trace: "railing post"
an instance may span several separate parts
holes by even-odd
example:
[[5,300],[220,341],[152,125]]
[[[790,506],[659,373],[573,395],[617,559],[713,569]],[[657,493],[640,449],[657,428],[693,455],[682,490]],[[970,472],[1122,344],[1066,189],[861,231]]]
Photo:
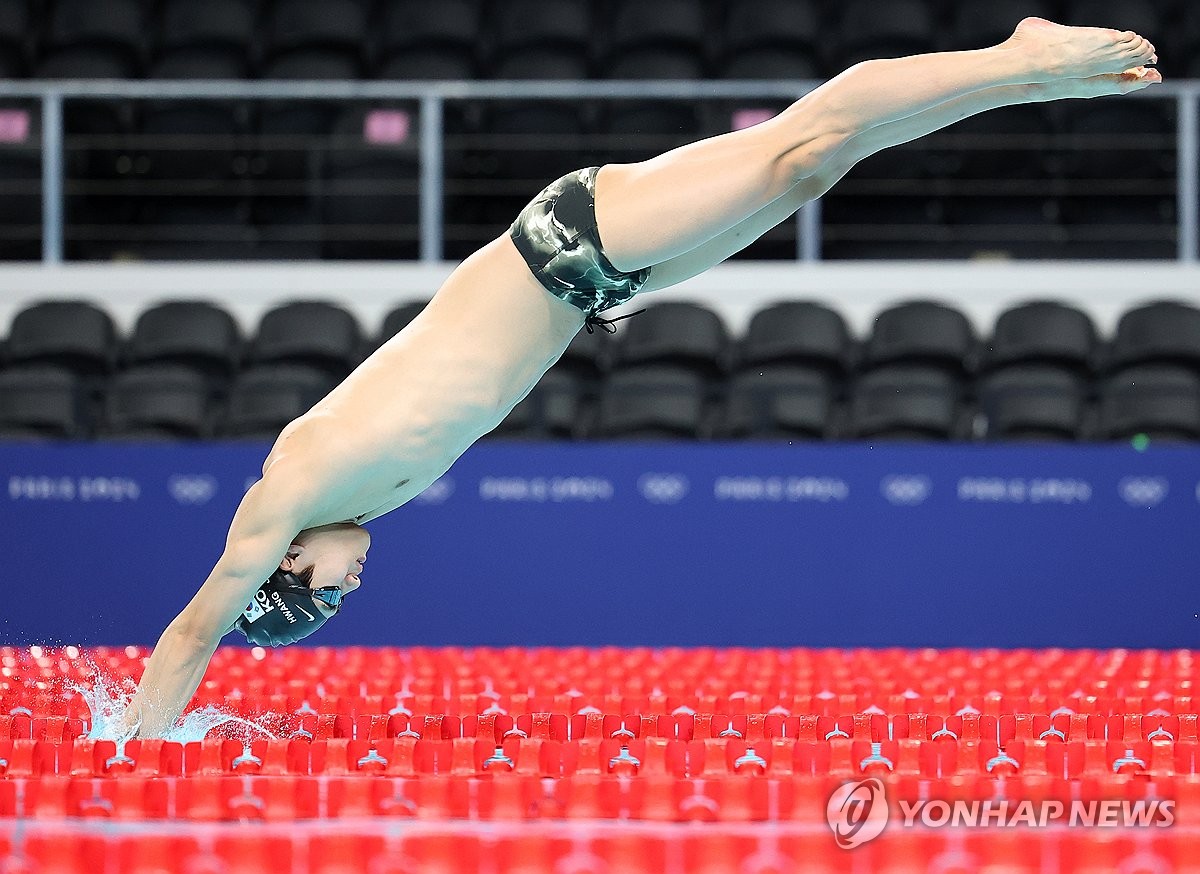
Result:
[[64,170],[62,102],[62,94],[56,90],[46,91],[42,99],[42,261],[47,264],[59,264],[63,259],[63,235],[64,213],[63,178]]
[[440,261],[443,256],[444,163],[443,158],[443,100],[440,96],[427,94],[421,98],[420,111],[421,136],[420,142],[419,219],[420,247],[420,259],[426,262]]
[[1177,96],[1177,195],[1178,229],[1178,257],[1182,262],[1193,263],[1197,262],[1200,228],[1200,134],[1198,130],[1197,97],[1196,92],[1188,91]]
[[821,200],[817,199],[804,204],[797,213],[797,223],[798,237],[797,256],[799,260],[806,262],[815,262],[821,260],[822,235],[821,230]]

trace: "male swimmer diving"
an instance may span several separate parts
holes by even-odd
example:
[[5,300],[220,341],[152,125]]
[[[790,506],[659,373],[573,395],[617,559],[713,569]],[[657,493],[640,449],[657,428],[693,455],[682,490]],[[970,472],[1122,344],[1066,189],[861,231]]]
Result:
[[638,294],[679,283],[726,259],[824,193],[861,159],[989,109],[1014,104],[1125,94],[1161,82],[1154,45],[1136,33],[1099,28],[1074,28],[1032,18],[1020,22],[1011,38],[992,48],[862,62],[826,82],[765,123],[674,149],[644,162],[584,169],[554,182],[524,209],[510,230],[464,260],[414,321],[361,364],[344,382],[281,433],[232,520],[224,552],[196,594],[163,632],[122,721],[126,736],[156,737],[175,723],[197,688],[220,639],[236,626],[257,644],[283,645],[308,636],[340,608],[342,598],[356,589],[371,539],[361,525],[405,504],[440,476],[479,437],[494,428],[558,358],[581,327],[612,324],[597,314]]

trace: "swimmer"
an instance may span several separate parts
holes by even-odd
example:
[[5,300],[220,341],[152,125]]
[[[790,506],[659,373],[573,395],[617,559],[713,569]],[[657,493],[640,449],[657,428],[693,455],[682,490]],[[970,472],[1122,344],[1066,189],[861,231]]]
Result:
[[551,184],[523,210],[511,229],[463,261],[413,322],[363,362],[342,384],[282,431],[233,518],[223,553],[203,584],[159,639],[121,724],[127,736],[157,737],[174,724],[192,697],[221,638],[236,627],[258,645],[286,645],[308,636],[338,611],[343,598],[357,590],[371,539],[363,525],[403,505],[440,477],[471,444],[498,425],[560,356],[579,329],[613,328],[600,313],[643,292],[667,287],[701,273],[740,250],[827,190],[863,158],[990,109],[1013,104],[1124,94],[1161,82],[1154,45],[1131,31],[1068,27],[1030,17],[1019,23],[1010,39],[992,48],[862,62],[853,66],[761,124],[684,146],[643,162],[581,169]]

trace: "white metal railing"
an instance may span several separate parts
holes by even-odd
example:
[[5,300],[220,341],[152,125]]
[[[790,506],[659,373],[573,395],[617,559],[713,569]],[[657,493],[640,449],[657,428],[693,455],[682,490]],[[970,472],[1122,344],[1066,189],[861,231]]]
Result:
[[[13,80],[0,82],[0,99],[39,99],[42,112],[42,261],[55,264],[63,260],[64,184],[63,100],[71,99],[127,99],[356,100],[399,99],[420,101],[419,180],[420,258],[424,261],[441,261],[443,249],[443,107],[447,100],[681,99],[796,99],[821,84],[817,81],[380,81],[296,81]],[[1196,263],[1200,242],[1200,115],[1197,111],[1200,80],[1169,82],[1131,96],[1136,99],[1174,100],[1177,105],[1177,167],[1178,261]],[[801,210],[798,216],[798,257],[804,260],[819,260],[820,242],[819,201]]]

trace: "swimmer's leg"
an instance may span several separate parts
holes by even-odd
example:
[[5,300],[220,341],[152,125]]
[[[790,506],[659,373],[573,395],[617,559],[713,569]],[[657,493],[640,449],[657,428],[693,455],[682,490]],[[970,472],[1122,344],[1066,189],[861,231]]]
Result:
[[655,266],[643,292],[669,287],[704,272],[742,249],[791,216],[804,204],[823,195],[858,162],[879,151],[914,140],[964,119],[991,109],[1020,104],[1131,93],[1163,81],[1157,70],[1140,67],[1121,74],[1109,74],[1083,79],[1070,79],[1027,85],[999,86],[959,97],[909,117],[873,127],[850,139],[827,159],[814,174],[803,179],[785,193],[748,218],[692,250]]
[[966,94],[1000,86],[1021,85],[1119,72],[1152,61],[1154,46],[1134,33],[1094,28],[1067,28],[1037,19],[1025,19],[1008,41],[987,49],[868,61],[858,64],[806,95],[773,119],[756,126],[687,145],[641,163],[606,166],[597,179],[596,206],[598,226],[608,259],[620,270],[631,271],[658,264],[692,250],[755,214],[804,180],[813,176],[852,139],[869,129],[913,116]]

